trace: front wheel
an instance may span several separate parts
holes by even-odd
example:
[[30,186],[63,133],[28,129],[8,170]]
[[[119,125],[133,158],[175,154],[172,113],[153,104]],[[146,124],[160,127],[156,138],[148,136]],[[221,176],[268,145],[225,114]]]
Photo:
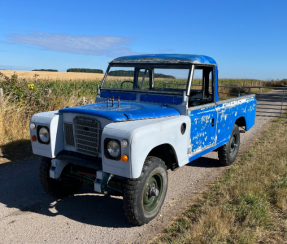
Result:
[[146,161],[145,161],[141,175],[138,179],[129,179],[126,184],[124,192],[124,206],[125,214],[128,220],[132,223],[136,225],[142,225],[147,223],[157,216],[162,206],[167,192],[168,180],[166,166],[163,160],[159,158],[155,157],[147,157]]
[[240,142],[240,132],[238,127],[235,123],[232,131],[229,142],[218,148],[218,153],[219,161],[221,165],[228,166],[232,164],[235,160],[237,156],[239,150]]

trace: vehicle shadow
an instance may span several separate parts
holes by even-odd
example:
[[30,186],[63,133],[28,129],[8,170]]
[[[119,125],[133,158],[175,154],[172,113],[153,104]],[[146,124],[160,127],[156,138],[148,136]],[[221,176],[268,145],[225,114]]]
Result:
[[34,213],[51,217],[64,216],[72,220],[85,224],[96,226],[115,228],[128,228],[135,227],[125,218],[123,207],[123,201],[121,197],[105,196],[99,194],[95,194],[92,189],[84,186],[78,194],[62,199],[55,199],[44,192],[39,180],[39,176],[40,157],[36,156],[29,160],[22,161],[17,163],[6,164],[6,167],[0,167],[0,202],[10,208],[17,209],[13,211],[6,210],[7,215],[0,219],[16,216],[24,214]]
[[1,163],[6,162],[14,163],[18,160],[20,160],[24,158],[30,157],[33,155],[32,152],[31,141],[29,140],[19,140],[17,141],[11,142],[5,145],[0,147],[0,166],[2,166]]
[[[37,156],[32,156],[28,159],[24,160],[19,160],[19,155],[22,156],[20,148],[15,156],[9,148],[3,149],[3,156],[7,157],[11,159],[11,163],[0,165],[0,202],[13,210],[5,210],[9,213],[3,218],[17,216],[23,214],[35,213],[37,214],[51,217],[64,216],[69,219],[85,224],[111,228],[128,228],[135,227],[133,224],[129,223],[124,214],[122,197],[106,196],[94,193],[93,189],[84,186],[78,194],[62,199],[55,199],[44,192],[39,179],[39,169],[41,157]],[[188,164],[187,166],[196,167],[215,168],[222,167],[218,164],[218,160],[208,157],[202,157]],[[28,141],[25,143],[31,143]],[[14,160],[16,156],[17,160]]]
[[95,226],[115,228],[129,228],[135,226],[129,223],[124,214],[123,205],[123,200],[119,197],[107,196],[96,194],[89,189],[84,187],[80,193],[63,199],[59,199],[54,202],[55,199],[47,195],[46,198],[51,200],[46,202],[46,204],[42,205],[41,210],[37,213],[44,214],[50,216],[54,216],[61,215],[78,222]]

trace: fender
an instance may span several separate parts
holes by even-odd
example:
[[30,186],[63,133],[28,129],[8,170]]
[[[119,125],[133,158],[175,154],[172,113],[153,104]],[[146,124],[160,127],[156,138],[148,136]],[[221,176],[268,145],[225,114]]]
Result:
[[[104,149],[104,140],[107,138],[116,139],[120,141],[124,139],[128,141],[129,146],[125,148],[121,148],[121,155],[125,154],[129,157],[128,161],[124,162],[120,160],[112,160],[105,157],[103,151],[102,151],[103,171],[106,172],[130,178],[138,178],[141,174],[144,162],[150,151],[157,146],[164,144],[170,144],[174,149],[177,155],[179,167],[189,162],[188,159],[187,149],[190,142],[190,120],[188,116],[175,116],[173,117],[135,121],[116,123],[111,123],[105,127],[102,136],[102,150]],[[185,124],[186,130],[182,135],[181,131],[181,124]]]
[[50,158],[55,158],[58,153],[63,150],[63,144],[64,146],[63,138],[62,117],[63,116],[58,113],[58,111],[52,111],[50,112],[46,112],[40,113],[33,115],[30,121],[30,123],[35,123],[36,127],[35,129],[30,130],[30,132],[31,138],[34,134],[37,138],[38,137],[37,132],[37,126],[45,126],[49,128],[50,136],[50,143],[48,144],[40,144],[38,139],[36,142],[30,142],[32,143],[32,147],[33,153],[42,156]]

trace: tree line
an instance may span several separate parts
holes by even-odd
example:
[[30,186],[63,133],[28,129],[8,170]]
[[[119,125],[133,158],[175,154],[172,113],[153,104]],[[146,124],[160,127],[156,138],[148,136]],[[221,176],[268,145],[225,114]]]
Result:
[[[108,74],[111,76],[118,76],[133,77],[134,75],[134,71],[118,70],[114,70],[116,71],[110,71]],[[175,79],[175,77],[171,75],[167,75],[159,73],[154,73],[154,78],[164,78]],[[139,77],[143,77],[144,73],[145,72],[141,71],[139,73]],[[150,76],[149,75],[149,72],[147,70],[146,77]]]
[[77,72],[92,73],[101,73],[102,75],[103,71],[104,70],[99,69],[96,69],[82,68],[71,68],[67,69],[67,72]]
[[52,69],[35,69],[31,71],[45,71],[54,72],[58,72],[58,70]]

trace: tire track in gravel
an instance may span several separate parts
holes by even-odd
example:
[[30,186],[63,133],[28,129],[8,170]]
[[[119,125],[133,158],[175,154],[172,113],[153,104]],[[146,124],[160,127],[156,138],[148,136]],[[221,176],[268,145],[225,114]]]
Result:
[[[88,188],[84,187],[79,194],[60,200],[56,200],[44,193],[40,184],[38,175],[39,173],[40,157],[35,156],[28,160],[24,160],[7,164],[0,165],[0,243],[127,243],[143,243],[152,238],[162,230],[176,216],[186,209],[187,205],[207,188],[209,184],[222,174],[229,167],[222,167],[218,165],[217,153],[212,152],[175,171],[169,171],[169,184],[168,191],[164,205],[158,217],[149,223],[140,227],[132,225],[126,220],[123,210],[123,202],[121,197],[112,197],[96,194]],[[266,127],[281,104],[280,90],[257,96],[258,103],[255,126],[249,131],[241,134],[241,141],[240,154],[250,145]]]

